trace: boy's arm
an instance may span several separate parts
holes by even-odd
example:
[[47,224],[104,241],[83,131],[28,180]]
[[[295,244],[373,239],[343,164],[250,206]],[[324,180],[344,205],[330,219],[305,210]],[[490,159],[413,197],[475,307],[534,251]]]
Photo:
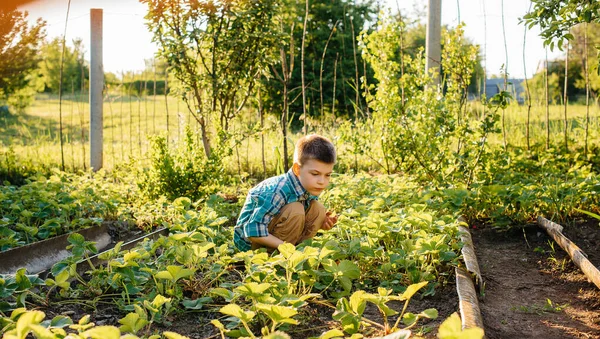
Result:
[[276,237],[270,234],[268,236],[264,237],[253,237],[247,238],[253,243],[255,243],[261,246],[263,246],[275,249],[280,245],[284,243],[285,242]]

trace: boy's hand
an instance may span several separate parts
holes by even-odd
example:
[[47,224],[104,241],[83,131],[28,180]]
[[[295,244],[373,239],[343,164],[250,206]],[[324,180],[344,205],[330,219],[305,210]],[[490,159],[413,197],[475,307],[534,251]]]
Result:
[[338,219],[338,217],[334,212],[328,211],[327,213],[326,211],[326,216],[322,226],[321,229],[324,230],[330,230],[336,223]]

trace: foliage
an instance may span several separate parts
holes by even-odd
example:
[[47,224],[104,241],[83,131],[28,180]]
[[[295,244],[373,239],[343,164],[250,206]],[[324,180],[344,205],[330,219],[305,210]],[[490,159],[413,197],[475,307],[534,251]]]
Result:
[[[600,38],[600,22],[597,23],[579,24],[571,29],[574,39],[569,42],[571,51],[569,57],[569,63],[573,63],[581,65],[579,69],[575,68],[575,72],[579,71],[579,74],[574,74],[575,82],[574,86],[580,90],[578,94],[585,97],[586,80],[585,73],[585,62],[587,57],[588,70],[587,70],[589,78],[591,95],[597,98],[600,91],[600,72],[599,68],[600,64]],[[570,74],[573,71],[569,70]]]
[[[299,324],[300,314],[313,303],[322,303],[338,311],[335,317],[349,333],[371,333],[374,327],[381,331],[394,331],[404,326],[414,326],[417,320],[438,316],[432,309],[414,314],[392,308],[390,302],[396,300],[408,302],[419,289],[425,296],[434,293],[437,286],[457,262],[460,245],[454,216],[438,215],[421,204],[414,184],[394,176],[373,177],[337,177],[335,187],[323,198],[341,214],[337,228],[297,247],[287,244],[271,255],[263,251],[236,253],[232,243],[232,227],[224,227],[231,215],[222,200],[214,199],[193,203],[189,198],[179,198],[168,204],[163,201],[145,203],[155,216],[154,222],[170,227],[170,236],[147,240],[128,250],[121,250],[121,243],[100,256],[108,264],[96,267],[90,265],[85,278],[78,273],[88,251],[93,252],[93,244],[75,235],[70,238],[72,256],[56,264],[44,287],[37,283],[28,283],[17,291],[12,281],[7,284],[5,310],[21,306],[26,298],[55,301],[76,299],[93,308],[104,296],[111,296],[126,315],[120,322],[122,330],[136,334],[155,323],[166,324],[177,309],[219,311],[230,316],[221,323],[213,322],[224,334],[231,335],[237,333],[249,336],[259,330],[262,335],[293,331],[293,325]],[[385,317],[399,316],[394,325],[387,320],[382,324],[374,324],[360,317],[355,304],[373,303]],[[34,285],[41,289],[42,299],[30,291]],[[72,284],[67,283],[68,279],[76,279]],[[139,213],[133,216],[138,219],[142,217]]]
[[502,151],[496,151],[489,159],[485,170],[470,190],[463,188],[450,188],[439,191],[431,191],[425,195],[431,198],[432,208],[444,210],[460,210],[469,220],[485,219],[501,230],[535,221],[539,214],[556,221],[564,221],[577,214],[582,209],[597,211],[600,207],[600,187],[596,172],[583,158],[581,153],[566,155],[557,155],[554,150],[528,153],[517,149],[509,158],[501,156]]
[[445,35],[446,42],[443,50],[442,65],[447,93],[441,98],[436,87],[432,85],[429,75],[424,73],[424,62],[421,55],[414,59],[409,55],[403,54],[400,45],[405,23],[384,18],[379,24],[380,30],[371,34],[360,35],[366,60],[372,65],[378,82],[375,96],[368,96],[369,103],[373,109],[373,120],[365,122],[363,127],[357,127],[366,132],[361,135],[364,141],[352,143],[362,146],[361,153],[373,153],[372,143],[379,142],[381,153],[377,154],[378,163],[387,174],[402,171],[420,174],[423,179],[442,186],[447,182],[459,182],[469,185],[472,181],[474,173],[480,169],[485,150],[487,135],[495,130],[495,123],[498,119],[497,108],[488,103],[484,114],[477,122],[466,114],[465,106],[467,89],[476,55],[476,49],[463,44],[461,27]]
[[583,23],[600,22],[600,4],[596,1],[564,0],[532,0],[533,5],[533,9],[527,14],[523,18],[528,27],[531,28],[536,25],[540,27],[540,34],[544,41],[544,46],[549,45],[552,50],[557,42],[558,49],[561,49],[565,39],[573,40],[573,35],[569,32],[572,27],[579,23]]
[[[32,337],[40,339],[60,339],[64,338],[79,339],[119,339],[121,338],[134,339],[140,338],[134,334],[120,335],[129,332],[127,327],[120,329],[114,326],[101,326],[91,322],[89,315],[84,316],[76,323],[69,317],[61,315],[55,316],[54,318],[45,320],[46,316],[44,312],[37,310],[27,310],[24,308],[20,308],[13,311],[9,317],[1,317],[0,322],[4,339],[23,339]],[[159,335],[155,334],[147,337],[149,339],[189,339],[174,332],[166,331]]]
[[53,93],[58,93],[60,84],[61,60],[63,64],[62,78],[62,89],[63,93],[70,93],[74,91],[80,91],[84,86],[83,82],[89,79],[89,68],[84,64],[83,55],[83,41],[80,39],[73,40],[73,47],[65,46],[64,59],[63,56],[63,41],[59,38],[55,38],[50,41],[43,44],[40,52],[42,59],[39,66],[40,70],[40,75],[44,84],[43,91]]
[[[564,66],[563,69],[563,82],[560,81],[560,71],[555,67],[551,74],[549,68],[548,79],[546,79],[545,71],[537,72],[532,78],[528,80],[530,90],[531,102],[538,106],[545,105],[546,99],[546,82],[548,87],[548,104],[558,104],[562,102],[563,96],[562,88],[564,83]],[[561,64],[561,60],[555,63],[557,64]],[[524,93],[522,94],[525,96],[528,94]]]
[[[277,6],[276,1],[235,1],[212,3],[189,2],[178,0],[163,1],[153,0],[142,0],[148,7],[147,24],[154,33],[154,39],[159,43],[161,56],[165,58],[172,72],[182,86],[178,92],[187,103],[189,109],[201,126],[204,150],[207,157],[211,156],[210,132],[212,119],[218,119],[220,128],[227,130],[231,119],[236,116],[251,93],[257,79],[272,60],[273,47],[275,42],[271,18]],[[189,100],[186,93],[192,93],[193,100]],[[219,116],[213,117],[213,113]]]
[[8,185],[0,187],[0,240],[0,250],[4,250],[98,224],[107,219],[114,219],[117,213],[117,206],[124,200],[111,184],[104,184],[87,176],[78,176],[55,171],[51,176],[47,178],[40,175],[20,187]]
[[[306,28],[306,36],[304,56],[305,62],[304,74],[306,86],[307,104],[307,113],[312,117],[322,117],[325,112],[335,112],[339,116],[355,116],[358,110],[366,110],[363,94],[357,95],[360,90],[359,77],[366,77],[370,83],[374,81],[371,69],[363,63],[363,59],[356,45],[356,38],[363,29],[371,30],[368,26],[374,15],[375,9],[372,1],[358,1],[336,0],[324,2],[309,1],[308,24]],[[290,62],[291,76],[288,83],[291,112],[302,112],[302,100],[294,100],[301,95],[302,88],[300,62],[299,58],[304,24],[299,18],[304,16],[305,2],[286,1],[279,8],[277,29],[282,38],[280,42],[284,47],[285,59],[297,59]],[[264,104],[267,110],[276,114],[281,113],[283,85],[279,79],[280,73],[273,67],[270,72],[269,76],[262,79],[266,89]],[[296,114],[293,118],[296,123],[300,114]]]
[[233,178],[224,172],[221,160],[223,153],[226,149],[223,144],[208,158],[200,152],[201,147],[188,126],[186,130],[185,138],[177,150],[169,148],[166,138],[162,136],[157,136],[151,139],[152,145],[150,153],[151,163],[149,167],[140,171],[137,182],[142,193],[148,198],[153,199],[163,196],[169,200],[173,200],[180,197],[188,197],[194,199],[203,198],[213,193],[217,193],[220,187],[234,182]]
[[[590,93],[592,98],[597,97],[600,90],[600,75],[598,72],[598,47],[600,47],[600,35],[599,33],[600,23],[585,23],[576,25],[570,29],[571,36],[567,52],[569,53],[567,88],[567,96],[571,102],[577,101],[582,102],[586,95],[585,60],[587,56],[588,69],[588,73],[590,84]],[[563,98],[565,78],[565,56],[548,61],[547,70],[548,74],[549,102],[562,104]],[[545,97],[545,70],[543,69],[535,74],[529,83],[531,90],[532,100],[540,105],[544,103]]]
[[39,45],[45,35],[45,22],[40,19],[37,20],[35,25],[29,27],[27,23],[27,12],[22,12],[15,10],[8,10],[4,8],[0,8],[0,102],[4,101],[11,95],[21,89],[25,88],[31,79],[27,76],[36,68],[39,58],[38,51],[40,46]]

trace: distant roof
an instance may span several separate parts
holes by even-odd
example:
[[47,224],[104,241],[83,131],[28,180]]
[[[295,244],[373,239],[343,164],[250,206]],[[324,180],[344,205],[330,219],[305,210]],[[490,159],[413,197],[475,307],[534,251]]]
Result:
[[[489,85],[503,85],[504,83],[504,79],[502,78],[489,78],[491,79],[486,79],[486,84]],[[519,84],[523,82],[525,80],[523,79],[518,79],[510,78],[506,80],[508,83]]]

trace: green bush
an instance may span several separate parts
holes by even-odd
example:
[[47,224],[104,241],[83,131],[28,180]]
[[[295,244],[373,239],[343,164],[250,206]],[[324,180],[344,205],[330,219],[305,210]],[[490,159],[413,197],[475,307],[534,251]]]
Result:
[[155,199],[163,196],[170,200],[182,197],[188,197],[195,200],[209,195],[219,191],[220,186],[231,183],[232,179],[225,173],[222,161],[222,154],[216,149],[208,159],[204,154],[202,146],[192,131],[188,127],[182,144],[174,150],[170,148],[166,138],[161,136],[151,138],[150,167],[142,170],[138,178],[137,184],[144,196],[151,199]]

